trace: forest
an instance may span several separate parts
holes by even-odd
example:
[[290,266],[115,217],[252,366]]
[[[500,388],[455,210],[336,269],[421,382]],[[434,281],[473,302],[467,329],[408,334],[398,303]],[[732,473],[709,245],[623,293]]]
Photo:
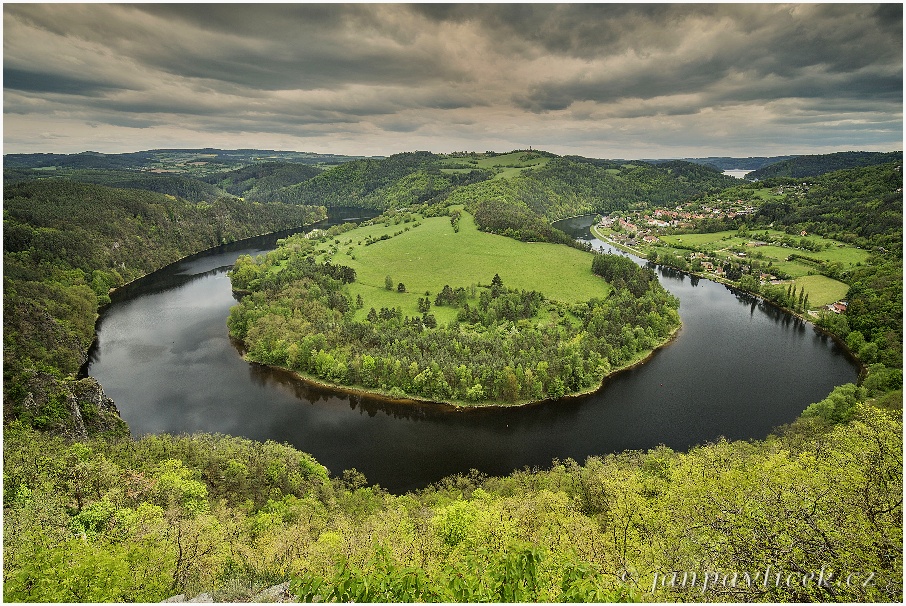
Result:
[[850,151],[819,155],[806,155],[794,157],[760,167],[746,175],[747,180],[762,180],[779,177],[785,177],[797,179],[816,176],[831,172],[848,169],[864,167],[898,161],[902,162],[902,152],[857,152]]
[[[386,159],[354,159],[313,171],[260,163],[294,161],[254,150],[160,150],[119,159],[88,153],[79,158],[40,155],[48,174],[63,161],[76,163],[65,171],[93,171],[112,159],[120,172],[148,161],[163,161],[218,191],[215,199],[188,200],[175,192],[155,193],[145,178],[115,187],[32,173],[4,182],[4,333],[3,600],[10,602],[155,602],[177,595],[249,602],[276,584],[302,601],[509,601],[902,602],[902,163],[814,177],[781,200],[761,200],[753,220],[798,233],[801,228],[865,247],[871,257],[842,277],[850,287],[847,312],[821,319],[866,366],[859,383],[842,385],[763,440],[711,442],[677,453],[666,446],[562,461],[496,478],[468,471],[406,494],[391,494],[352,469],[333,476],[311,456],[283,444],[213,434],[132,436],[99,384],[80,375],[97,316],[112,289],[194,252],[247,236],[315,222],[334,204],[391,209],[391,220],[369,227],[377,237],[346,255],[352,227],[337,228],[320,238],[289,237],[275,254],[237,262],[231,279],[249,293],[226,321],[275,363],[302,364],[312,373],[437,397],[535,399],[590,382],[669,333],[673,304],[649,273],[618,257],[587,254],[583,271],[602,285],[601,297],[563,303],[491,265],[469,283],[446,279],[426,291],[401,277],[366,286],[362,264],[385,247],[443,225],[452,238],[504,234],[524,240],[559,241],[549,221],[574,214],[683,202],[738,189],[717,172],[675,164],[565,158],[538,153],[433,155],[421,151]],[[496,358],[529,353],[514,366],[488,359],[489,374],[457,364],[443,346],[474,353],[492,345],[485,335],[501,326],[511,329]],[[391,333],[386,354],[353,355],[344,338],[377,341]],[[280,337],[308,322],[337,339],[335,351],[311,333],[281,344]],[[5,171],[32,171],[34,158],[5,159]],[[249,304],[257,299],[279,313],[258,316]],[[564,363],[540,370],[542,349]],[[272,191],[297,204],[260,203]],[[212,165],[196,165],[199,151],[206,151]],[[378,304],[365,306],[369,288]]]

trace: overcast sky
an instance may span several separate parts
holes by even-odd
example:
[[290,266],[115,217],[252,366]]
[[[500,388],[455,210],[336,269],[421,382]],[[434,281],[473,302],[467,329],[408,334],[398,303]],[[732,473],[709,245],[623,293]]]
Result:
[[110,153],[168,147],[262,148],[360,155],[386,155],[403,151],[507,151],[531,146],[557,153],[606,158],[650,158],[797,154],[857,150],[903,150],[903,13],[902,4],[741,4],[596,5],[504,4],[475,5],[207,4],[198,5],[4,4],[4,153],[101,151]]

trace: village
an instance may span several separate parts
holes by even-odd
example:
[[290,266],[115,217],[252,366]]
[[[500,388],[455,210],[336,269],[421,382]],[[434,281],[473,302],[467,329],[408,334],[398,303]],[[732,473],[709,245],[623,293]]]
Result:
[[[782,254],[782,260],[807,259],[803,253],[812,253],[831,247],[830,242],[816,244],[805,231],[794,234],[749,233],[744,226],[733,231],[733,219],[755,215],[757,207],[747,194],[746,199],[695,201],[671,209],[659,208],[645,208],[613,213],[600,218],[594,230],[597,235],[620,249],[647,259],[717,281],[733,284],[756,293],[763,293],[769,288],[790,287],[797,279],[782,269],[775,252],[778,247],[790,250],[790,255]],[[718,227],[725,226],[721,240],[727,240],[726,245],[715,249],[697,246],[692,236],[704,226]],[[847,303],[842,297],[829,302],[821,301],[819,305],[807,306],[801,310],[813,318],[824,312],[836,314],[846,313]],[[806,184],[778,188],[770,193],[776,196],[787,194],[801,195],[808,189]],[[772,256],[758,252],[760,247],[771,247]],[[687,242],[683,242],[682,235],[687,235]]]

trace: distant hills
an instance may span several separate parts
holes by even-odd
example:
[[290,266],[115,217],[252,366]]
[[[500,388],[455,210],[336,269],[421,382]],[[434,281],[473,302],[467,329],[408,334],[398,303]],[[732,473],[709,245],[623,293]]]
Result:
[[226,150],[214,148],[195,149],[162,149],[116,154],[107,154],[91,151],[74,154],[61,154],[41,153],[4,155],[4,169],[15,168],[48,169],[126,169],[171,172],[204,172],[232,170],[255,163],[279,161],[313,165],[333,165],[367,157],[290,151],[248,149]]
[[279,200],[279,192],[285,187],[297,184],[318,174],[323,170],[367,157],[303,152],[249,149],[229,150],[204,148],[200,149],[160,149],[118,154],[106,154],[90,151],[73,154],[4,154],[3,177],[6,184],[51,178],[59,178],[120,188],[138,189],[176,196],[192,202],[211,201],[228,194],[264,202]]
[[[787,155],[785,156],[763,157],[747,157],[743,158],[731,157],[719,157],[687,158],[677,159],[686,162],[711,166],[721,171],[737,169],[742,170],[756,170],[772,164],[795,158],[798,156]],[[677,160],[654,159],[645,161],[657,165]]]
[[777,177],[800,178],[816,176],[840,170],[872,166],[895,161],[902,161],[902,151],[890,152],[875,152],[850,151],[819,155],[807,155],[799,156],[764,166],[746,175],[747,180],[761,180]]
[[733,158],[717,157],[640,161],[561,156],[538,150],[516,150],[507,153],[483,152],[439,154],[424,151],[406,152],[386,157],[351,156],[275,150],[202,148],[198,149],[161,149],[119,154],[106,154],[89,151],[76,154],[5,154],[3,179],[6,184],[57,178],[112,187],[152,191],[196,202],[234,196],[254,201],[333,206],[356,206],[381,210],[419,204],[460,203],[475,211],[475,205],[490,199],[522,206],[551,221],[578,214],[624,210],[633,203],[666,205],[738,184],[738,180],[721,174],[728,169],[752,170],[745,179],[762,180],[775,177],[804,178],[844,169],[876,165],[902,159],[902,152],[844,152],[820,155]]

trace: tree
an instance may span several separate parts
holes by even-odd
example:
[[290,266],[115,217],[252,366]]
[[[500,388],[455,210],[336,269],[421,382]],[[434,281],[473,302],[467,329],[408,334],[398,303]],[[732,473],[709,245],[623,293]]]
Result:
[[397,287],[397,291],[400,293],[404,293],[406,292],[406,288],[404,284],[400,282]]
[[389,291],[393,290],[393,281],[391,277],[392,276],[387,275],[385,278],[385,289]]

